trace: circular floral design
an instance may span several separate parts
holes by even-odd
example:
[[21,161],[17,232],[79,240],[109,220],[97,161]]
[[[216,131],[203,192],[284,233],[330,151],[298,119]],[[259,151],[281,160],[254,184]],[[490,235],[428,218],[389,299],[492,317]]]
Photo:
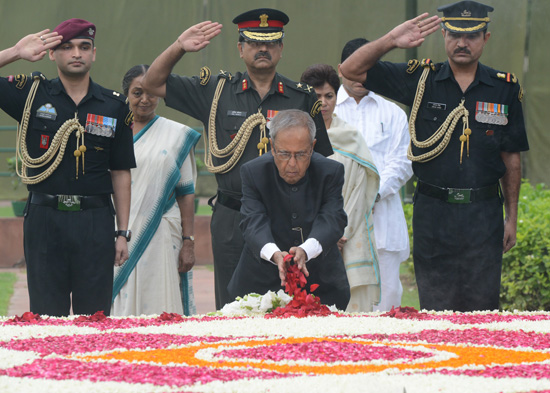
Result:
[[376,314],[345,314],[322,317],[271,319],[259,317],[242,318],[214,317],[183,318],[174,314],[152,318],[97,318],[86,317],[0,320],[0,391],[86,391],[153,392],[181,391],[222,392],[301,391],[305,389],[321,391],[342,391],[359,390],[366,386],[375,390],[396,391],[496,392],[500,391],[519,392],[550,390],[550,319],[547,313],[498,314],[492,313],[459,314],[443,313],[423,313],[413,317],[393,318]]

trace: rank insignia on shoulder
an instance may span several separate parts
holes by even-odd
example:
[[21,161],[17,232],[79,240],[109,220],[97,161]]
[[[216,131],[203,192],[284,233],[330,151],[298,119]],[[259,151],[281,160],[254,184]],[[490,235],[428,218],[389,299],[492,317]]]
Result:
[[278,92],[282,94],[284,94],[284,87],[283,82],[279,81],[278,84]]
[[296,86],[298,88],[302,88],[303,87],[302,83],[297,83]]
[[412,74],[417,69],[420,64],[420,62],[416,59],[410,59],[407,64],[408,66],[406,71],[408,74]]
[[21,89],[23,89],[26,84],[27,80],[27,75],[23,74],[19,74],[14,77],[10,77],[9,80],[10,82],[15,81],[16,83],[16,88]]
[[421,64],[422,67],[427,68],[425,67],[429,67],[433,70],[431,71],[435,71],[435,66],[432,60],[430,59],[423,59],[420,64]]
[[209,68],[205,66],[201,68],[199,73],[200,85],[204,86],[208,84],[209,81],[211,76],[211,72]]
[[119,93],[115,91],[114,91],[111,93],[115,96],[120,97],[120,93]]
[[232,80],[233,76],[229,72],[222,70],[220,70],[220,72],[219,76],[220,76],[226,79],[231,80]]
[[242,91],[244,91],[248,89],[248,83],[247,79],[243,79],[242,82]]
[[322,103],[321,100],[317,100],[313,105],[311,110],[310,113],[311,117],[313,118],[321,112]]
[[496,74],[499,79],[502,79],[508,82],[513,83],[517,83],[517,78],[514,73],[505,73],[499,72]]
[[46,79],[44,75],[40,72],[39,71],[35,71],[31,73],[31,78],[32,80],[36,80],[39,79],[44,80]]

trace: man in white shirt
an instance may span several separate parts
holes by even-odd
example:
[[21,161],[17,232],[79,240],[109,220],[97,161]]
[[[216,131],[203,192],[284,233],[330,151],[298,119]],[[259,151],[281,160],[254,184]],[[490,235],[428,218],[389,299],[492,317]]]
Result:
[[[399,192],[402,187],[412,176],[412,166],[407,157],[407,151],[410,140],[407,117],[404,111],[395,104],[365,89],[362,84],[347,79],[339,72],[342,82],[337,94],[337,100],[335,112],[342,119],[358,128],[367,142],[380,176],[380,188],[373,212],[375,237],[379,260],[381,280],[381,302],[373,309],[377,311],[389,311],[392,306],[399,307],[403,290],[399,277],[399,265],[408,258],[410,253],[408,232]],[[341,64],[357,49],[369,41],[358,38],[348,42],[342,51]]]

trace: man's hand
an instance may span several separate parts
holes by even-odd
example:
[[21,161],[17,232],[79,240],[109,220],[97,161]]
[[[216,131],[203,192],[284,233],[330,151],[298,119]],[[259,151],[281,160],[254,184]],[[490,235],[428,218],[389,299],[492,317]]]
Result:
[[287,269],[289,262],[287,262],[283,259],[288,255],[288,252],[284,252],[278,251],[273,254],[271,260],[277,264],[279,272],[279,276],[281,280],[281,286],[285,287],[286,283],[286,277]]
[[298,247],[293,247],[289,250],[289,254],[293,256],[294,260],[294,261],[297,266],[304,274],[307,278],[309,275],[309,273],[306,266],[307,259],[307,255],[306,253],[302,248]]
[[183,245],[180,251],[178,261],[178,273],[185,273],[191,270],[195,263],[194,241],[183,241]]
[[394,46],[403,49],[417,47],[424,43],[425,37],[433,33],[439,29],[440,19],[437,15],[428,18],[429,14],[427,12],[420,15],[399,25],[392,30],[391,30],[389,34],[393,41]]
[[115,260],[114,262],[115,266],[121,266],[125,263],[129,256],[128,251],[127,241],[125,237],[123,236],[118,236],[116,241],[115,248]]
[[337,244],[337,246],[340,252],[342,252],[344,245],[346,244],[348,239],[346,237],[342,236],[338,241]]
[[177,41],[181,47],[186,52],[196,52],[201,50],[209,44],[211,39],[218,35],[221,31],[222,25],[216,22],[205,21],[195,25],[186,30],[178,37]]
[[63,37],[56,32],[48,32],[51,30],[47,29],[40,32],[23,37],[14,47],[19,58],[33,62],[41,60],[46,54],[48,49],[50,49],[60,44]]
[[504,224],[504,228],[503,249],[503,253],[505,253],[515,246],[516,242],[517,225],[516,222],[512,222],[511,220],[505,219]]

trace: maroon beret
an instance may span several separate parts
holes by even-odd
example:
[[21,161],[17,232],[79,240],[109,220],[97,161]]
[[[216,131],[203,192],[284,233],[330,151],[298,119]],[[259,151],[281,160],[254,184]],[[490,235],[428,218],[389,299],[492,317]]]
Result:
[[63,36],[62,43],[67,42],[75,38],[82,38],[94,40],[96,31],[96,26],[92,23],[82,19],[72,18],[61,23],[53,30]]

